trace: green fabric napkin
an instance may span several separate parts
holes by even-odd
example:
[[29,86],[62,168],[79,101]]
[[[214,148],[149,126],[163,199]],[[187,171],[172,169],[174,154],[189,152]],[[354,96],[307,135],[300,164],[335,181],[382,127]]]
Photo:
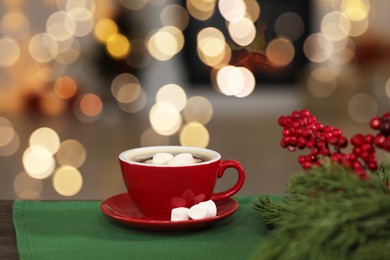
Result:
[[[52,202],[15,200],[13,207],[13,219],[16,232],[18,250],[22,259],[171,259],[248,259],[255,252],[256,248],[269,232],[264,225],[258,214],[252,207],[258,196],[237,196],[233,198],[239,203],[239,209],[232,215],[205,229],[186,232],[162,232],[144,231],[127,227],[110,219],[100,211],[100,201],[60,201]],[[275,199],[281,198],[278,196],[271,196]]]

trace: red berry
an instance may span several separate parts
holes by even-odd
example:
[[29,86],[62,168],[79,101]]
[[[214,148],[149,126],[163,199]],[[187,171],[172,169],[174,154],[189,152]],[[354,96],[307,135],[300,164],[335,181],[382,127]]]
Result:
[[357,147],[360,147],[364,142],[364,136],[361,134],[357,134],[353,136],[351,140],[351,144]]
[[379,117],[375,117],[371,119],[370,123],[370,127],[375,130],[378,130],[379,128],[380,123],[380,119]]
[[383,144],[383,149],[387,150],[385,151],[390,151],[390,137],[386,137],[386,138]]
[[384,143],[386,139],[386,137],[380,134],[378,134],[375,136],[374,143],[377,147],[382,148]]

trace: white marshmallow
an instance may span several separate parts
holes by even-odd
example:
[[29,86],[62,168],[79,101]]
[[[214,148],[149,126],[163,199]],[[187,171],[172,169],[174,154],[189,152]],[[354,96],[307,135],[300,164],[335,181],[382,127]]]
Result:
[[205,205],[197,204],[196,204],[189,209],[188,214],[191,219],[196,220],[202,219],[210,217],[209,212],[206,206]]
[[163,152],[162,153],[158,153],[154,155],[151,161],[151,163],[156,164],[167,164],[170,160],[174,158],[172,154]]
[[171,221],[182,221],[189,220],[189,216],[188,214],[189,208],[183,207],[179,207],[177,208],[173,208],[171,211]]
[[195,161],[191,153],[182,153],[175,155],[173,159],[172,159],[167,163],[170,165],[190,165],[195,163]]
[[213,217],[217,215],[217,209],[216,204],[211,200],[207,200],[209,201],[204,201],[199,203],[200,205],[204,205],[207,209],[209,213],[209,217]]

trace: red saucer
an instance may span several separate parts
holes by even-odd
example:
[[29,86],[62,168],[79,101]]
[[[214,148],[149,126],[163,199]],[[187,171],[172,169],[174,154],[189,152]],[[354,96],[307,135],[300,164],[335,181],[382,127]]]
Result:
[[100,208],[103,213],[112,219],[126,225],[146,230],[161,231],[184,231],[193,230],[205,227],[225,218],[234,213],[238,208],[238,204],[234,199],[230,198],[218,201],[215,201],[217,208],[217,216],[198,220],[176,221],[158,220],[145,217],[133,203],[128,193],[122,193],[109,198],[101,203]]

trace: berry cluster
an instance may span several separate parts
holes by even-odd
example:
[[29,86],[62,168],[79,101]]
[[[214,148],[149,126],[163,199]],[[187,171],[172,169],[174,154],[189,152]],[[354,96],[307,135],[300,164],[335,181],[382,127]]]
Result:
[[374,146],[390,151],[390,112],[381,117],[377,117],[371,120],[370,125],[374,130],[379,130],[379,133],[375,137],[370,134],[365,135],[359,134],[354,135],[351,139],[351,143],[353,148],[351,153],[342,152],[342,149],[348,146],[348,139],[342,133],[340,129],[324,125],[317,121],[316,117],[307,110],[295,111],[290,116],[281,116],[278,121],[279,125],[283,127],[283,137],[280,144],[283,148],[287,148],[292,151],[306,148],[310,150],[310,154],[299,156],[298,161],[304,169],[323,164],[322,157],[329,157],[332,161],[337,162],[347,167],[351,167],[357,174],[363,178],[367,177],[366,169],[373,170],[377,169],[378,165]]

